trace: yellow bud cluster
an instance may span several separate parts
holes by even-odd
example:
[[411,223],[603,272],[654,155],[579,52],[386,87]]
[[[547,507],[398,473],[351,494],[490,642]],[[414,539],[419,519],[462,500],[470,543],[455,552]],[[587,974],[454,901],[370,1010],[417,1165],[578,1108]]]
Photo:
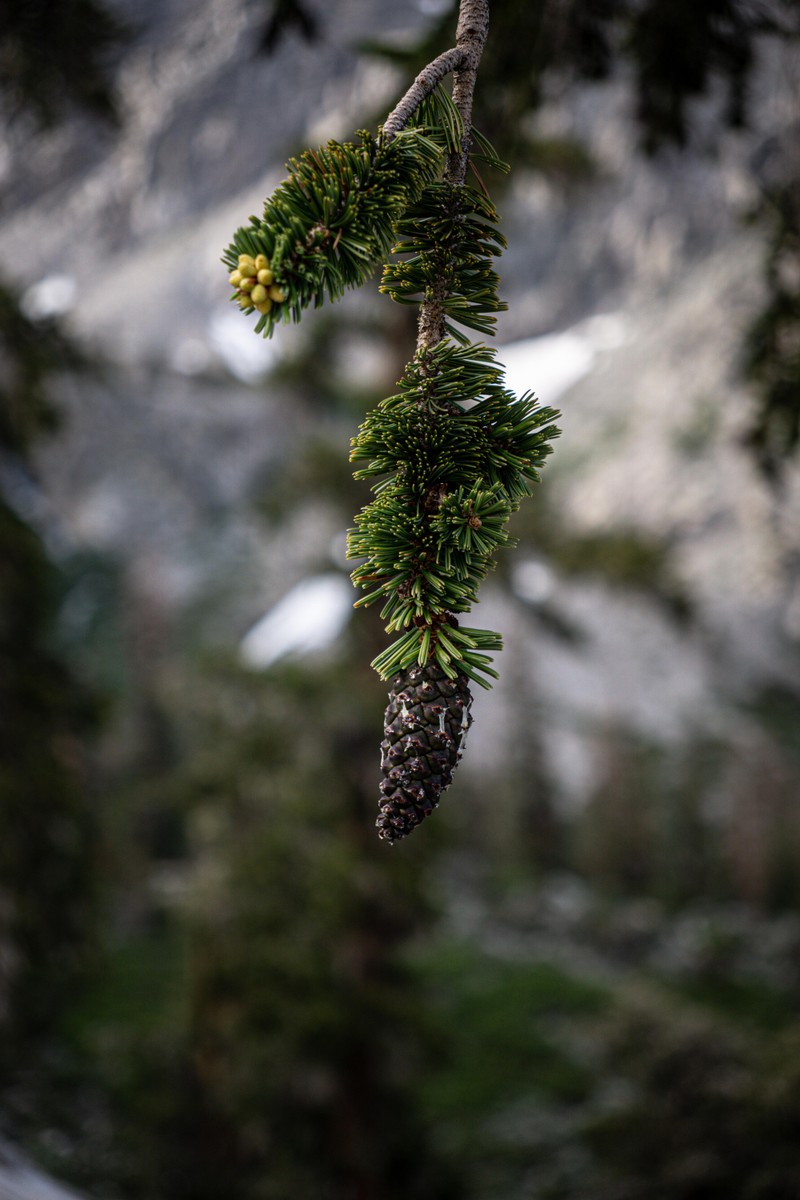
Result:
[[274,276],[268,259],[262,254],[255,256],[240,254],[238,260],[238,267],[229,275],[229,282],[237,291],[236,299],[242,309],[254,308],[262,314],[269,313],[274,304],[278,304],[286,300],[286,294],[274,281]]

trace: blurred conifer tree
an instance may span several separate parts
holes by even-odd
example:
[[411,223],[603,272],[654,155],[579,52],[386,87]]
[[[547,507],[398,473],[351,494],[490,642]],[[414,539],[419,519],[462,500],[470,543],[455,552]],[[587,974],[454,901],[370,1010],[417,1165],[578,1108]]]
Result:
[[[212,1200],[229,1193],[246,1200],[280,1200],[293,1195],[332,1200],[453,1200],[464,1192],[457,1165],[443,1158],[419,1114],[418,1079],[442,1055],[441,1032],[425,1008],[423,988],[405,960],[410,941],[429,927],[433,914],[427,869],[436,853],[435,833],[412,855],[388,855],[372,835],[367,818],[373,806],[374,747],[370,727],[380,708],[379,690],[367,672],[342,705],[339,693],[342,659],[330,666],[272,668],[268,676],[221,663],[182,679],[179,740],[186,752],[181,764],[160,782],[162,796],[186,815],[191,867],[184,902],[189,924],[189,949],[177,1029],[155,1006],[142,1030],[133,1038],[118,1030],[116,1059],[97,1064],[118,1111],[112,1116],[114,1149],[97,1154],[81,1182],[96,1180],[104,1161],[115,1161],[123,1195]],[[359,670],[354,654],[348,664],[348,676]]]
[[117,103],[109,73],[111,58],[125,40],[126,27],[106,6],[93,0],[10,0],[0,8],[0,95],[13,115],[30,114],[42,125],[51,126],[63,119],[71,108],[82,110],[95,117],[114,122],[118,119]]
[[[30,454],[37,440],[57,427],[57,411],[50,392],[58,374],[85,370],[89,363],[75,343],[51,320],[33,321],[23,310],[16,290],[0,282],[0,649],[0,972],[0,1077],[4,1086],[14,1087],[20,1072],[34,1089],[47,1086],[36,1075],[48,1056],[43,1047],[73,998],[92,957],[94,942],[95,842],[84,751],[86,735],[96,722],[96,704],[55,646],[54,632],[60,591],[60,572],[51,560],[42,535],[15,497],[34,493]],[[121,22],[93,0],[38,0],[28,3],[9,3],[0,8],[0,94],[11,117],[29,116],[41,127],[62,121],[71,105],[109,121],[116,118],[116,105],[107,69],[109,53],[124,37]]]
[[22,314],[14,294],[0,287],[0,451],[5,470],[0,492],[0,803],[3,832],[0,841],[0,960],[4,965],[0,980],[0,1062],[7,1071],[32,1065],[31,1039],[51,1031],[73,994],[92,942],[93,907],[92,822],[86,788],[83,738],[92,722],[93,704],[53,645],[53,629],[59,595],[58,572],[49,559],[40,534],[14,509],[8,497],[8,481],[21,481],[27,471],[27,455],[37,436],[54,425],[55,412],[47,389],[54,372],[84,366],[81,354],[53,324],[35,324]]

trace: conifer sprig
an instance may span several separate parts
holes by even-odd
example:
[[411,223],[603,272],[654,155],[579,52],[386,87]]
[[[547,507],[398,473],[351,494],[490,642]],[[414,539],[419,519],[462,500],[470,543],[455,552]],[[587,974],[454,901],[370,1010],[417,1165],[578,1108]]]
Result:
[[485,334],[494,333],[495,313],[506,309],[507,305],[499,300],[497,292],[499,280],[491,261],[507,246],[505,239],[496,228],[497,213],[489,198],[471,188],[438,182],[425,187],[418,201],[409,208],[399,222],[394,254],[405,256],[393,260],[385,266],[380,290],[397,302],[409,304],[420,303],[435,285],[441,290],[446,333],[466,345],[469,340],[453,322]]
[[234,296],[247,313],[258,307],[249,290],[236,275],[245,261],[263,258],[274,289],[269,306],[260,311],[256,331],[270,337],[277,322],[300,321],[303,309],[339,298],[346,289],[363,285],[388,255],[394,238],[394,224],[419,195],[423,187],[440,174],[447,136],[431,136],[426,127],[416,126],[400,132],[390,142],[361,131],[359,144],[330,141],[326,147],[307,151],[289,161],[289,176],[265,202],[263,217],[251,217],[249,226],[239,227],[222,258],[230,270]]
[[356,479],[383,476],[374,487],[377,497],[356,516],[356,527],[349,532],[348,556],[363,559],[353,572],[354,583],[366,589],[357,606],[383,602],[381,615],[398,639],[372,664],[384,678],[416,661],[422,665],[431,657],[450,675],[457,667],[483,684],[489,661],[484,651],[502,646],[498,633],[479,630],[459,631],[453,616],[476,604],[478,587],[493,564],[494,551],[508,542],[507,521],[538,477],[556,434],[554,409],[539,407],[531,394],[518,398],[506,388],[494,351],[482,346],[458,345],[446,338],[429,350],[422,348],[408,366],[398,393],[383,401],[366,419],[353,443],[350,459],[358,464]]

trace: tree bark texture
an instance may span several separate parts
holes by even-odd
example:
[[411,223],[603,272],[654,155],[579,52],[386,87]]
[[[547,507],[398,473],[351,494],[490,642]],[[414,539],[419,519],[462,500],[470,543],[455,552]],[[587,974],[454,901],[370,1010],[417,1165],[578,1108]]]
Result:
[[[461,151],[449,154],[444,175],[445,181],[458,188],[465,183],[470,147],[473,98],[478,66],[488,33],[489,15],[489,0],[461,0],[456,37],[456,50],[461,52],[459,64],[454,70],[453,99],[462,119],[463,127]],[[445,316],[442,302],[446,294],[446,279],[441,277],[433,285],[421,306],[418,327],[417,351],[430,349],[443,339],[445,331]]]

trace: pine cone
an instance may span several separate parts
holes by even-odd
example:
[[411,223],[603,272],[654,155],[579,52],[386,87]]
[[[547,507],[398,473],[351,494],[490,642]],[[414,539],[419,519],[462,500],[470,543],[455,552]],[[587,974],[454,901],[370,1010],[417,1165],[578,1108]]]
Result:
[[385,737],[381,745],[383,779],[380,786],[383,796],[376,824],[381,838],[391,841],[404,837],[438,806],[440,794],[452,783],[452,774],[462,754],[467,731],[472,721],[470,710],[472,699],[467,677],[462,674],[451,680],[436,662],[430,662],[424,667],[414,666],[394,678],[385,717]]

